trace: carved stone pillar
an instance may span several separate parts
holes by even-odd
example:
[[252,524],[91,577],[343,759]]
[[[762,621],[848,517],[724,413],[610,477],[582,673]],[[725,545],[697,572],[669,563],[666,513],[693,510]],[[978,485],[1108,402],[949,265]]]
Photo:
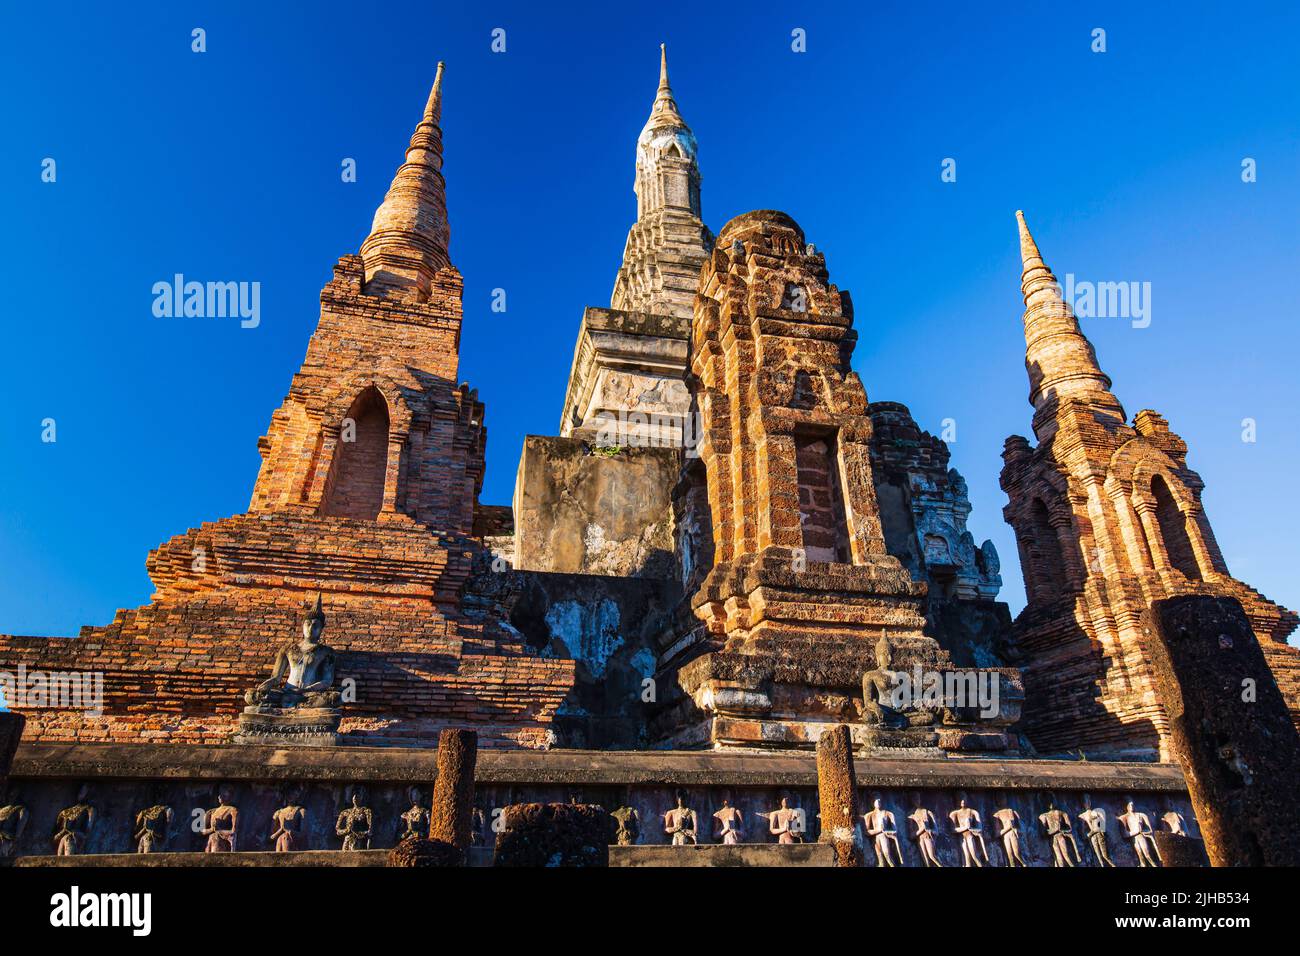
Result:
[[472,810],[477,749],[477,733],[471,730],[447,729],[440,732],[437,756],[437,776],[434,787],[430,819],[430,839],[452,844],[464,852],[470,846],[472,825]]
[[837,867],[859,867],[863,865],[863,851],[857,836],[856,823],[858,817],[856,794],[857,789],[850,729],[847,725],[840,725],[822,732],[816,748],[821,829],[820,842],[834,845]]

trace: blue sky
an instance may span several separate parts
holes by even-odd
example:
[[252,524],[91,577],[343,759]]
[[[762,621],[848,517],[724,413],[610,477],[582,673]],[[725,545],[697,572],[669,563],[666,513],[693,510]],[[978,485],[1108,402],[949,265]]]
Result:
[[[453,259],[466,278],[461,374],[485,399],[490,439],[484,502],[508,503],[523,435],[556,433],[581,308],[607,304],[634,206],[633,145],[654,98],[658,43],[667,41],[676,99],[699,139],[705,217],[713,229],[755,207],[787,210],[826,255],[833,280],[853,293],[860,339],[854,362],[873,400],[903,401],[927,430],[956,419],[953,461],[969,481],[975,539],[992,538],[1003,556],[1004,598],[1018,611],[1024,594],[997,478],[1004,438],[1029,433],[1014,209],[1022,208],[1058,277],[1151,283],[1151,326],[1100,318],[1083,323],[1128,412],[1155,407],[1190,444],[1189,462],[1207,481],[1204,501],[1231,571],[1277,601],[1300,607],[1294,561],[1300,516],[1288,497],[1299,465],[1295,363],[1300,193],[1300,16],[1292,4],[1236,6],[1097,4],[658,4],[654,13],[609,5],[365,6],[361,5],[181,4],[9,8],[0,38],[0,84],[9,94],[0,171],[4,405],[0,423],[0,632],[66,635],[149,599],[145,554],[174,533],[246,509],[259,462],[255,444],[284,395],[318,317],[318,294],[338,256],[357,251],[422,108],[437,59],[447,60],[443,122]],[[151,286],[179,272],[193,279],[261,282],[261,323],[153,317]],[[491,289],[507,289],[508,312],[491,312]],[[191,53],[192,28],[207,30],[207,53]],[[1258,182],[1241,182],[1243,158],[1257,161]],[[356,159],[358,182],[341,181],[342,159]],[[42,419],[56,419],[57,442],[41,442]],[[506,53],[490,51],[492,29],[506,30]],[[943,159],[957,160],[957,182],[941,182]],[[57,182],[40,181],[44,158],[56,159]],[[1240,440],[1245,417],[1257,420],[1257,442]],[[793,29],[806,30],[807,53],[791,51]],[[1090,51],[1096,27],[1106,29],[1106,53]]]

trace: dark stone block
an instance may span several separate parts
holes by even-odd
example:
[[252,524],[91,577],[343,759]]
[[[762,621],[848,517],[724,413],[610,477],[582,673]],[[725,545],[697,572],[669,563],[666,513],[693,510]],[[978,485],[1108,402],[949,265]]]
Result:
[[461,865],[464,861],[465,854],[457,847],[444,841],[409,838],[400,843],[389,852],[386,864],[391,867],[452,867]]
[[503,809],[504,830],[497,837],[494,865],[530,867],[557,866],[607,866],[609,846],[616,838],[616,822],[603,807],[592,804],[529,803],[510,806]]
[[1163,831],[1154,833],[1154,839],[1158,855],[1162,866],[1169,868],[1204,867],[1209,865],[1204,842],[1195,838]]
[[25,725],[25,719],[23,715],[9,711],[1,711],[0,716],[0,792],[3,791],[4,782],[7,777]]
[[1300,740],[1283,697],[1241,605],[1233,599],[1204,596],[1185,596],[1157,601],[1144,617],[1145,640],[1162,702],[1171,724],[1171,749],[1181,765],[1210,860],[1214,866],[1300,866],[1300,807],[1294,792],[1300,777]]

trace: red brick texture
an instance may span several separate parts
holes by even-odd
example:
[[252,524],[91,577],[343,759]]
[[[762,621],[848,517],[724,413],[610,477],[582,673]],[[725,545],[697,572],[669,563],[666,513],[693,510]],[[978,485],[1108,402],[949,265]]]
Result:
[[1297,624],[1297,614],[1270,601],[1229,574],[1201,502],[1203,479],[1187,466],[1187,445],[1158,413],[1143,409],[1130,425],[1073,313],[1067,307],[1022,218],[1024,319],[1036,448],[1019,435],[1006,440],[1001,483],[1010,500],[1003,512],[1017,539],[1029,604],[1015,622],[1015,638],[1026,656],[1024,729],[1041,752],[1081,749],[1101,755],[1169,754],[1169,724],[1142,640],[1142,615],[1158,600],[1187,594],[1232,598],[1239,601],[1296,719],[1300,719],[1300,651],[1284,643]]
[[347,742],[430,745],[446,726],[478,727],[484,746],[546,746],[552,717],[574,682],[573,662],[542,658],[492,610],[462,611],[460,600],[481,545],[472,537],[484,467],[484,407],[473,390],[457,382],[462,279],[446,258],[446,225],[441,172],[440,85],[436,85],[362,254],[341,257],[321,295],[320,321],[287,395],[258,446],[263,458],[248,513],[199,526],[162,544],[146,560],[156,590],[150,605],[118,612],[111,625],[85,628],[77,639],[0,637],[0,669],[102,671],[105,696],[103,715],[45,709],[29,712],[26,738],[38,740],[217,743],[234,733],[243,693],[268,675],[279,646],[296,635],[305,603],[320,591],[329,621],[324,640],[339,652],[338,677],[345,704],[341,730]]

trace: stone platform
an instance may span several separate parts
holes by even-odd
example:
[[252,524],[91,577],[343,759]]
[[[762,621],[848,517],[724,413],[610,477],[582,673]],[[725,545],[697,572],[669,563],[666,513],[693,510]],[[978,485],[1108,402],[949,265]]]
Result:
[[829,867],[834,866],[834,851],[830,844],[806,843],[789,845],[767,844],[703,845],[691,846],[611,846],[609,853],[609,866],[624,868],[729,867],[802,867],[806,866]]

